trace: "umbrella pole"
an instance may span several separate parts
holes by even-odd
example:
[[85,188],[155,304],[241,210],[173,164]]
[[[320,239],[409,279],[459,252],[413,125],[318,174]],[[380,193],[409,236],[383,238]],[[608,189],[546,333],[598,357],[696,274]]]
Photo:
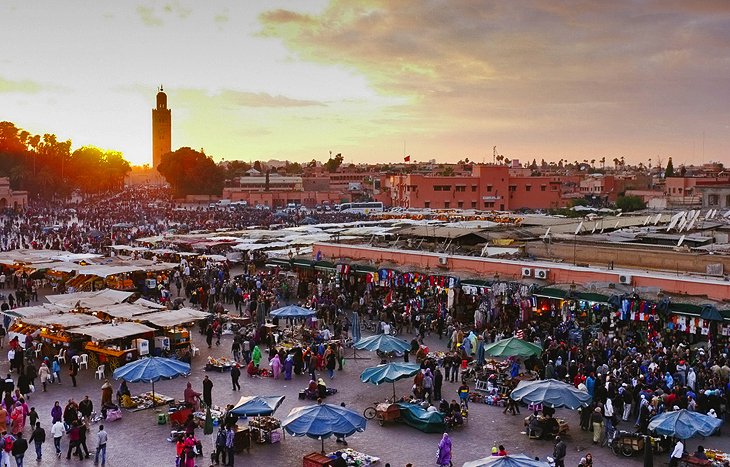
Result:
[[325,453],[324,446],[324,437],[321,437],[322,446],[321,449],[321,453],[323,454]]
[[155,395],[154,386],[154,380],[152,383],[152,407],[154,408],[156,405]]
[[396,397],[395,385],[395,381],[394,380],[392,384],[393,386],[393,403],[395,403]]

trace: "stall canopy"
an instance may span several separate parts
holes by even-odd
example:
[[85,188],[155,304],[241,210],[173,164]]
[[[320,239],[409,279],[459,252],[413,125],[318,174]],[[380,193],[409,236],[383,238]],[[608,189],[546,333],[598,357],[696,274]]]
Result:
[[281,404],[285,398],[285,396],[242,396],[236,405],[231,411],[231,413],[240,416],[268,416],[273,414]]
[[60,313],[69,309],[70,308],[51,304],[44,304],[42,305],[18,308],[2,311],[2,314],[15,318],[19,318],[24,319],[51,315]]
[[104,306],[121,303],[133,295],[133,292],[120,291],[112,289],[104,289],[104,290],[93,292],[79,292],[66,294],[50,295],[45,298],[51,303],[64,305],[72,307],[79,303],[83,306],[89,307],[98,306]]
[[523,357],[538,356],[542,354],[542,349],[539,345],[519,339],[515,337],[510,337],[485,346],[484,350],[486,355],[497,357],[514,357],[512,356]]
[[464,463],[462,467],[550,467],[547,462],[536,460],[523,454],[515,454],[517,455],[496,456],[492,456]]
[[136,319],[143,321],[158,327],[171,327],[180,325],[207,318],[210,314],[208,313],[188,308],[182,308],[178,310],[162,311],[154,312],[138,316]]
[[352,346],[355,348],[361,350],[388,352],[404,352],[410,350],[410,344],[404,340],[385,334],[378,334],[376,335],[361,339]]
[[521,381],[509,396],[516,401],[521,401],[536,404],[541,403],[549,407],[566,407],[573,410],[589,405],[592,399],[588,392],[580,390],[569,384],[553,379],[530,381]]
[[140,298],[132,303],[136,305],[142,306],[147,308],[158,309],[165,309],[166,307],[167,306],[142,298]]
[[294,305],[291,305],[279,308],[270,312],[271,317],[284,318],[291,318],[308,317],[316,314],[316,310],[309,309]]
[[393,395],[395,400],[396,395],[395,388],[395,381],[413,376],[420,371],[420,365],[415,363],[408,363],[392,362],[390,363],[368,368],[361,373],[360,378],[363,383],[370,383],[376,385],[384,383],[393,383]]
[[322,440],[322,452],[324,452],[324,439],[334,435],[343,436],[350,436],[356,432],[365,430],[367,421],[361,414],[351,409],[332,404],[318,404],[311,406],[305,406],[292,409],[287,418],[282,421],[282,427],[293,436],[304,436]]
[[101,320],[95,316],[79,313],[65,313],[61,314],[56,314],[23,319],[24,322],[33,326],[42,327],[49,327],[56,326],[64,328],[69,328],[101,323]]
[[105,324],[88,326],[73,328],[68,330],[69,333],[86,335],[97,341],[105,341],[129,337],[155,331],[155,329],[142,324],[131,322],[123,322],[116,324]]
[[156,310],[136,304],[122,303],[120,304],[108,305],[97,308],[97,309],[115,318],[126,319],[131,319],[136,316],[153,312]]

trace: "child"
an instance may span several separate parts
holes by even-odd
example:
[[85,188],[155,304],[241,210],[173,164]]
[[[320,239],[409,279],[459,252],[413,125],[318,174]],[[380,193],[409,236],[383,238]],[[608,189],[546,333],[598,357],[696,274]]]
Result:
[[30,411],[28,414],[30,422],[30,427],[35,427],[39,416],[35,409],[35,407],[31,407]]
[[52,382],[58,381],[58,384],[61,384],[60,373],[60,365],[58,361],[58,358],[54,358],[54,359],[52,363],[52,372],[54,379]]

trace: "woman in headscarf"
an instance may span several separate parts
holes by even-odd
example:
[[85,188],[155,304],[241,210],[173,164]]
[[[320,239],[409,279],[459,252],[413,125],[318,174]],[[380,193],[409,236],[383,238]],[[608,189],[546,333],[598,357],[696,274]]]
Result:
[[262,356],[260,349],[258,345],[257,345],[253,347],[252,356],[252,362],[253,360],[255,366],[258,368],[261,360]]
[[102,392],[101,403],[101,407],[113,405],[112,401],[113,389],[107,378],[101,388]]
[[292,376],[292,372],[294,365],[293,360],[294,362],[293,356],[292,354],[288,354],[286,358],[284,364],[285,380],[291,380]]
[[444,433],[442,438],[438,445],[437,460],[437,466],[442,467],[446,467],[450,466],[451,462],[451,457],[452,443],[448,433]]
[[11,418],[11,434],[16,435],[19,433],[23,432],[25,424],[25,416],[22,405],[19,400],[15,405],[10,416]]
[[43,392],[47,392],[47,384],[51,379],[51,373],[50,369],[47,364],[48,360],[47,357],[41,364],[38,372],[38,376],[43,386]]
[[278,353],[273,356],[270,362],[270,367],[271,367],[274,379],[278,379],[281,373],[282,366]]

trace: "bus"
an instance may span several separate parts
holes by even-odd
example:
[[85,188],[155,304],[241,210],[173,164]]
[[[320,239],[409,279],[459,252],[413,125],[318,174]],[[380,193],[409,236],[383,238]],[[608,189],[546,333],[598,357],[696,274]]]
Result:
[[384,211],[383,202],[354,202],[352,203],[342,203],[337,206],[337,210],[340,212],[366,214],[382,213]]

